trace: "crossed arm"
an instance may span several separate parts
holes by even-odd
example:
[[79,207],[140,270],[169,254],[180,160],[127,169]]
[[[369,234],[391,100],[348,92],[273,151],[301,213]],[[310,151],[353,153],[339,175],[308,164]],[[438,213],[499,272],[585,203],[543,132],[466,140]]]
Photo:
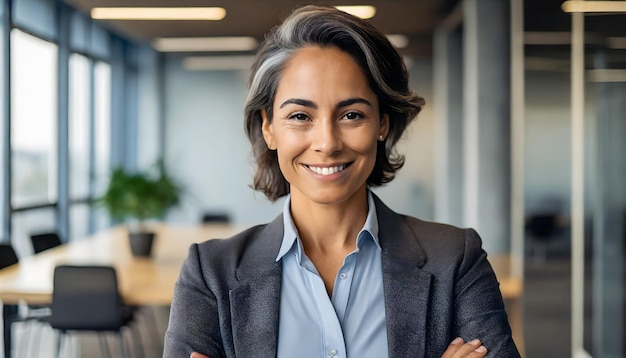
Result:
[[[464,340],[459,337],[452,341],[442,356],[442,358],[484,358],[488,350],[481,344],[480,340],[476,339],[468,342],[464,342]],[[192,352],[189,358],[210,358],[210,357],[196,352]]]

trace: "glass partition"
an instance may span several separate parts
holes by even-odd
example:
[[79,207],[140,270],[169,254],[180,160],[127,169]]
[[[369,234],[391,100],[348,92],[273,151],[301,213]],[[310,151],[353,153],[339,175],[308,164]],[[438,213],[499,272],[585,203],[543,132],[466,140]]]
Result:
[[606,13],[598,15],[592,13],[585,16],[585,102],[589,108],[585,111],[586,133],[585,139],[586,153],[586,200],[590,209],[585,222],[584,259],[585,273],[583,281],[585,295],[583,310],[583,349],[593,357],[626,357],[626,299],[626,188],[624,179],[626,175],[626,48],[626,13]]

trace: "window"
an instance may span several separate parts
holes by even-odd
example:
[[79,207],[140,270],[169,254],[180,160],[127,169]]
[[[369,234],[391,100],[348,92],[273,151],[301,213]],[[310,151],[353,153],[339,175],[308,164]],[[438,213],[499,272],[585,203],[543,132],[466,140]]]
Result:
[[11,110],[11,135],[12,203],[13,207],[51,203],[55,203],[57,196],[57,46],[13,28],[11,32]]
[[69,64],[69,168],[70,172],[69,179],[69,194],[71,200],[77,200],[89,198],[89,179],[90,148],[89,144],[90,130],[90,62],[87,57],[77,54],[71,54]]
[[[95,145],[93,186],[93,193],[96,197],[102,195],[107,186],[110,173],[111,124],[111,68],[109,64],[102,62],[96,62],[94,70],[94,141]],[[107,213],[102,210],[94,210],[92,219],[93,225],[92,229],[97,230],[107,227],[109,225]]]

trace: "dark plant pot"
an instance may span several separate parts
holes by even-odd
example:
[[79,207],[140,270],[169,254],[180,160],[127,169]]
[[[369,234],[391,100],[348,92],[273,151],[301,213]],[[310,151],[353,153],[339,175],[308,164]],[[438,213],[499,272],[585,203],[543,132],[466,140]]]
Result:
[[151,253],[155,234],[152,232],[137,232],[129,234],[129,240],[131,251],[134,256],[143,257],[147,257],[151,256]]

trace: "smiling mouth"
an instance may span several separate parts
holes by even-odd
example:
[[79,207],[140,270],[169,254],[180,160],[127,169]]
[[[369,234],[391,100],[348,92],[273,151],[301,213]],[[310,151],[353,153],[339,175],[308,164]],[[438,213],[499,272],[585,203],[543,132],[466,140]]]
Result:
[[341,165],[328,167],[318,167],[307,165],[306,166],[308,169],[317,174],[325,176],[335,174],[340,172],[346,169],[349,165],[350,164],[345,164]]

